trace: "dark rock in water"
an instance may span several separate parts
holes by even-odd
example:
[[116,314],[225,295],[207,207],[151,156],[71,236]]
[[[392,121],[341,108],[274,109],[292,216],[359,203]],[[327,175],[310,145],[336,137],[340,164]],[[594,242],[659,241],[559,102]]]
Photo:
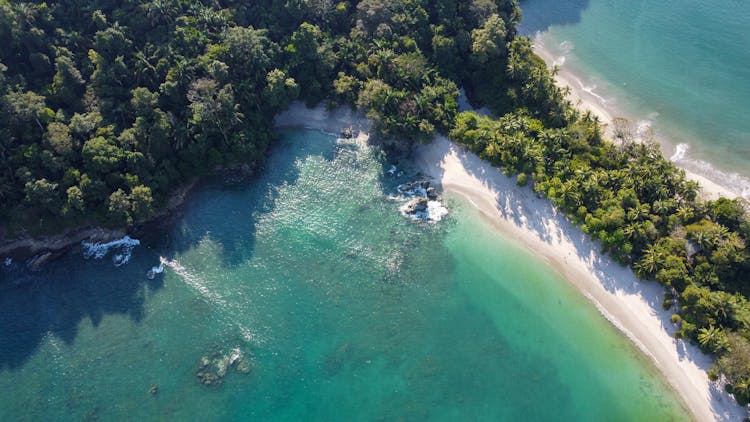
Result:
[[410,215],[414,214],[418,212],[425,212],[428,207],[428,201],[426,198],[418,197],[419,198],[414,198],[407,203],[403,208],[403,212]]
[[48,262],[52,259],[53,253],[49,251],[43,252],[33,257],[27,262],[27,266],[29,270],[34,271],[38,271]]
[[149,391],[151,395],[156,395],[158,392],[158,387],[156,385],[152,385]]
[[213,385],[217,385],[221,384],[222,380],[216,375],[210,371],[199,371],[196,376],[201,384],[209,386]]
[[352,129],[350,128],[344,128],[341,132],[341,136],[346,139],[349,139],[353,137],[354,135],[354,133]]
[[327,376],[334,376],[339,373],[347,362],[351,360],[353,349],[349,342],[338,347],[337,349],[327,356],[322,365]]
[[207,386],[220,384],[222,380],[228,373],[229,369],[233,368],[236,372],[245,374],[249,373],[252,369],[248,360],[243,354],[238,346],[227,353],[215,352],[208,356],[202,356],[199,361],[196,376],[199,382]]
[[437,190],[433,187],[427,187],[426,190],[427,198],[429,198],[431,200],[437,200],[439,197]]
[[236,362],[235,369],[235,371],[242,374],[247,374],[251,372],[252,368],[249,363],[248,359],[242,358]]

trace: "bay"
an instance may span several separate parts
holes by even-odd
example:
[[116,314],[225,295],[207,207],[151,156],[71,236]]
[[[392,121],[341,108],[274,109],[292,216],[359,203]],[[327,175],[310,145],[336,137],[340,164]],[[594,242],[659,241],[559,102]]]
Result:
[[[385,171],[391,165],[375,147],[310,130],[287,130],[257,178],[214,180],[194,195],[172,230],[134,248],[129,263],[115,268],[112,251],[105,258],[84,260],[79,250],[35,274],[11,265],[0,272],[0,420],[379,420],[571,420],[654,421],[690,419],[685,410],[651,364],[568,283],[531,252],[504,237],[469,204],[449,194],[445,199],[451,214],[436,225],[408,220],[399,215],[396,185],[411,180],[412,175],[392,176]],[[227,373],[205,386],[197,377],[205,358],[211,368],[224,361]],[[150,281],[145,274],[162,260],[165,270]]]

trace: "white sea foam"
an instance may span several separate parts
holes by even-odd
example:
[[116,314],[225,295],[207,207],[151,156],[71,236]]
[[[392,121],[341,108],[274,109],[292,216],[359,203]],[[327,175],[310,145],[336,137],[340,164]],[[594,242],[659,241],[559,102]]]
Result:
[[560,56],[554,60],[552,64],[554,65],[552,66],[556,66],[560,67],[564,65],[566,61],[566,56]]
[[686,155],[689,148],[689,145],[685,143],[681,143],[676,145],[676,149],[674,154],[670,157],[670,161],[677,162],[678,162],[685,158]]
[[704,176],[711,181],[715,181],[745,199],[750,199],[750,179],[737,173],[728,173],[717,169],[706,161],[689,157],[688,153],[690,148],[689,144],[681,143],[676,146],[674,154],[670,157],[670,161]]
[[427,205],[428,205],[427,214],[427,218],[432,221],[439,221],[448,214],[447,208],[439,201],[429,201]]
[[218,292],[212,290],[199,276],[194,274],[176,260],[169,260],[160,256],[160,263],[159,267],[164,268],[164,266],[168,267],[186,283],[190,287],[201,295],[201,297],[213,307],[221,318],[227,325],[234,326],[239,332],[243,339],[249,342],[262,343],[264,339],[245,325],[237,321],[236,316],[243,314],[243,309],[233,300],[228,301]]
[[153,279],[157,276],[156,275],[160,274],[164,272],[164,267],[162,262],[159,262],[161,263],[157,266],[152,267],[147,273],[146,275],[148,279]]
[[409,212],[409,203],[402,205],[399,209],[400,213],[405,217],[420,221],[432,222],[432,223],[441,221],[443,217],[448,214],[448,210],[441,201],[434,200],[428,201],[426,210],[422,211]]
[[12,259],[8,257],[9,258],[5,258],[3,262],[5,267],[12,265]]
[[98,242],[94,243],[88,242],[82,242],[83,254],[84,258],[102,259],[108,254],[110,250],[117,250],[120,251],[113,256],[113,262],[115,266],[120,266],[128,263],[132,255],[132,251],[134,247],[140,245],[140,240],[131,238],[128,236],[123,237],[123,238],[113,241],[105,243]]
[[161,264],[159,265],[165,265],[173,270],[187,284],[202,295],[207,300],[213,304],[226,309],[227,303],[218,293],[213,292],[204,284],[200,278],[190,273],[188,269],[175,260],[169,260],[164,257],[160,258]]
[[394,176],[397,172],[397,167],[395,165],[391,165],[389,170],[387,170],[387,173],[392,176]]

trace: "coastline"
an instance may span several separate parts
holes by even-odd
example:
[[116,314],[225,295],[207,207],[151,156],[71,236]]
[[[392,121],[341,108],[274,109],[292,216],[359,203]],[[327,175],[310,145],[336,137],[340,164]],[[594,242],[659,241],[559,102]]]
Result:
[[[639,349],[652,360],[668,383],[682,399],[687,409],[699,420],[740,420],[748,415],[747,409],[738,406],[719,384],[710,381],[705,371],[711,367],[712,359],[693,346],[672,336],[671,312],[662,310],[663,287],[654,282],[639,281],[630,269],[621,266],[600,252],[598,245],[554,209],[549,201],[537,197],[529,187],[517,187],[515,180],[442,136],[438,136],[431,144],[416,146],[413,162],[419,170],[441,183],[443,189],[464,196],[503,233],[520,242],[550,264],[596,306],[607,319],[634,342]],[[275,118],[276,128],[303,127],[340,135],[344,129],[352,130],[354,134],[366,139],[371,124],[359,113],[348,108],[328,110],[321,106],[311,109],[296,101],[289,109]],[[200,179],[196,178],[173,194],[168,202],[147,225],[158,224],[178,212]],[[66,250],[93,235],[79,239],[72,230],[54,237],[67,240]],[[42,242],[48,250],[51,237],[40,239],[22,239],[17,241]],[[0,245],[0,258],[7,247],[8,243]],[[99,241],[113,240],[108,238],[94,238]],[[129,232],[123,231],[118,237],[122,237]],[[77,230],[96,230],[96,227]]]
[[[607,137],[612,134],[607,130],[614,118],[621,117],[619,111],[610,109],[604,103],[604,99],[586,88],[575,73],[561,65],[555,77],[558,86],[569,89],[569,97],[577,108],[583,110],[589,110],[596,116],[603,125],[607,125],[603,134]],[[741,193],[737,192],[726,186],[688,168],[679,161],[669,160],[676,166],[684,171],[688,180],[696,181],[701,185],[702,197],[707,200],[715,200],[722,197],[732,199],[742,197]],[[556,64],[556,57],[544,48],[537,35],[532,37],[535,53],[551,66]],[[662,153],[668,157],[664,150],[662,144]],[[673,146],[670,142],[666,141],[667,145]]]
[[714,420],[727,421],[740,420],[748,415],[720,385],[709,380],[706,372],[712,365],[712,358],[683,340],[676,340],[672,334],[675,328],[670,320],[672,312],[663,310],[662,305],[665,289],[654,282],[639,280],[629,268],[623,267],[601,252],[599,246],[557,212],[549,201],[537,197],[530,187],[521,188],[516,185],[515,180],[443,137],[439,137],[431,144],[419,147],[416,156],[416,165],[420,170],[441,182],[443,189],[463,196],[492,221],[501,232],[518,241],[544,259],[588,298],[609,321],[630,338],[643,353],[651,359],[697,420],[704,421]]
[[[222,171],[237,172],[247,176],[252,173],[252,165],[238,164],[219,168],[204,177],[195,177],[175,190],[162,208],[158,209],[150,219],[129,227],[111,228],[93,225],[69,228],[60,233],[38,237],[24,236],[13,238],[0,238],[0,263],[6,259],[21,262],[30,270],[35,271],[65,254],[70,249],[80,245],[83,241],[104,243],[120,239],[127,235],[134,235],[149,228],[160,228],[166,226],[178,215],[192,192],[205,178]],[[288,127],[307,127],[338,134],[344,129],[365,132],[369,131],[370,123],[359,113],[347,108],[340,108],[330,111],[321,106],[309,110],[302,102],[294,102],[287,111],[278,115],[275,120],[275,127],[281,129]]]
[[0,239],[0,259],[10,258],[14,261],[23,261],[26,267],[33,271],[38,270],[45,265],[61,256],[70,249],[86,241],[94,243],[103,243],[110,242],[141,231],[143,227],[160,227],[168,223],[177,214],[184,204],[192,191],[198,184],[201,179],[196,177],[178,188],[168,199],[163,207],[157,210],[150,219],[129,227],[109,228],[93,225],[71,228],[57,234],[39,237],[20,237],[13,239]]
[[[466,152],[443,136],[439,136],[430,144],[416,146],[413,162],[418,170],[434,178],[445,191],[461,195],[492,221],[501,232],[515,239],[544,259],[589,299],[608,320],[627,336],[647,356],[652,360],[668,383],[682,399],[687,409],[700,421],[718,420],[729,421],[740,420],[748,415],[747,410],[737,404],[720,385],[709,380],[706,372],[712,365],[712,358],[683,340],[677,341],[672,334],[671,312],[662,310],[664,288],[655,282],[639,281],[631,269],[621,266],[599,252],[600,248],[576,227],[570,223],[545,199],[537,198],[530,187],[519,188],[514,180],[473,154]],[[365,132],[369,127],[368,122],[359,114],[348,109],[326,110],[322,107],[307,109],[302,103],[294,103],[290,109],[277,116],[276,127],[304,127],[339,134],[343,129],[355,128]]]

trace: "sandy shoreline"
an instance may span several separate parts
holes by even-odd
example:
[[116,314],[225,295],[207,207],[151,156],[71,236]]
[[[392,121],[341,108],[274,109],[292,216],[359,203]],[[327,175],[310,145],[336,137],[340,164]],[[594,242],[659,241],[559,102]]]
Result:
[[[570,88],[570,92],[569,97],[579,109],[590,110],[594,115],[598,117],[601,123],[609,125],[615,117],[623,117],[615,114],[616,112],[607,107],[604,99],[592,92],[587,91],[576,75],[562,66],[561,65],[555,78],[559,86]],[[675,165],[684,170],[688,179],[698,182],[701,186],[702,190],[702,195],[705,199],[714,200],[723,197],[732,199],[740,196],[737,192],[683,166],[678,162],[673,162]],[[550,66],[555,62],[556,58],[540,44],[537,40],[534,44],[535,53],[541,57]],[[608,134],[605,129],[605,135],[610,135]]]
[[713,420],[730,421],[740,420],[748,414],[718,384],[710,382],[705,371],[712,366],[711,358],[686,342],[675,340],[672,334],[675,328],[670,321],[672,311],[664,311],[661,306],[665,289],[656,283],[639,281],[633,272],[600,253],[600,247],[558,213],[548,200],[538,198],[530,188],[519,188],[514,179],[504,175],[497,169],[443,137],[439,137],[432,144],[419,147],[415,162],[422,171],[441,181],[444,190],[458,193],[467,199],[493,222],[502,232],[519,241],[555,268],[597,306],[601,313],[623,332],[652,360],[698,420],[705,421]]
[[[664,288],[654,282],[640,282],[630,269],[621,266],[599,252],[599,247],[555,210],[546,199],[537,198],[531,189],[518,187],[513,178],[506,177],[497,169],[443,137],[437,137],[434,142],[417,148],[414,161],[419,170],[440,182],[444,190],[462,195],[492,221],[500,231],[518,240],[555,268],[597,306],[601,313],[630,338],[644,353],[652,359],[667,381],[683,399],[689,410],[701,421],[731,421],[740,420],[748,415],[747,410],[741,407],[717,384],[710,382],[705,371],[711,367],[713,361],[697,348],[682,341],[676,341],[672,335],[674,328],[670,320],[672,312],[662,310]],[[307,127],[337,133],[346,128],[366,131],[370,126],[358,113],[341,109],[326,112],[323,108],[309,109],[297,103],[276,119],[277,127]]]

